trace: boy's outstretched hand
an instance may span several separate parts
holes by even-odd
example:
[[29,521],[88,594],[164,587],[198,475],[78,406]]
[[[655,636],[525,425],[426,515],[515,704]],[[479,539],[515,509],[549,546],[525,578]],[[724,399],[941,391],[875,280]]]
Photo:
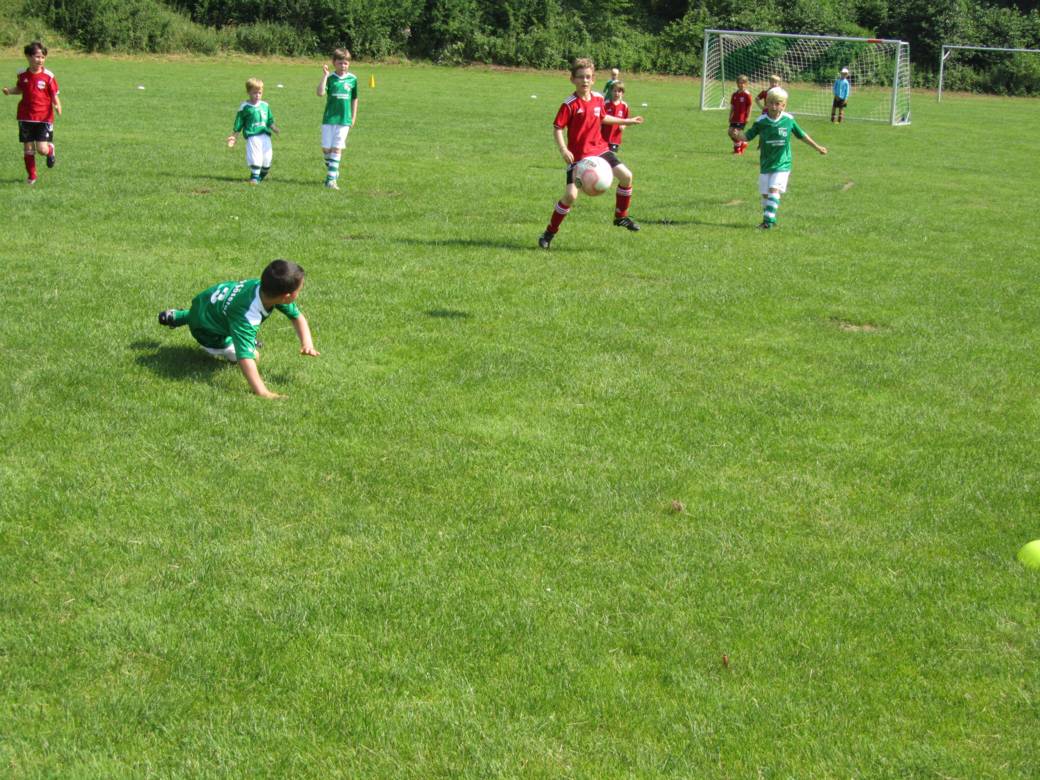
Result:
[[319,356],[321,353],[312,346],[305,346],[300,348],[300,354],[310,356]]

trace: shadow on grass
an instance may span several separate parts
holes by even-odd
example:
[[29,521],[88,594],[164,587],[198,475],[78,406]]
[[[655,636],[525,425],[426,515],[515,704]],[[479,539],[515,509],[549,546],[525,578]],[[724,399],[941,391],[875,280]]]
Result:
[[425,311],[424,314],[432,318],[447,319],[470,319],[472,315],[467,312],[459,310],[440,308]]
[[230,364],[212,357],[197,347],[187,345],[165,346],[153,341],[138,341],[130,344],[130,348],[140,353],[135,358],[136,363],[167,379],[184,380],[195,380],[208,378],[218,371],[226,369]]
[[[224,182],[249,186],[248,170],[241,175],[236,176],[212,174],[198,174],[194,173],[189,177],[170,172],[156,172],[159,176],[178,179],[182,180],[190,184],[194,181],[207,181]],[[305,179],[288,177],[272,174],[262,183],[261,187],[279,183],[299,185],[312,185],[321,186],[323,180],[321,175]]]
[[725,223],[694,219],[665,219],[649,220],[643,219],[639,221],[644,225],[649,225],[665,227],[682,226],[688,226],[692,225],[729,228],[734,229],[747,229],[755,226],[748,223]]
[[532,240],[530,244],[526,243],[469,238],[427,239],[400,238],[391,240],[397,243],[411,245],[437,247],[466,247],[507,249],[512,250],[530,248],[538,249],[536,240]]

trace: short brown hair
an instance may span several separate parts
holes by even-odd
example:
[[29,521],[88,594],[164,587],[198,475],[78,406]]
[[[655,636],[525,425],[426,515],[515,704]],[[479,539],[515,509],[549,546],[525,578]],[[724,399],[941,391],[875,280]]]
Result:
[[264,82],[260,78],[251,77],[246,82],[246,92],[249,93],[256,89],[262,90],[264,86]]
[[619,79],[614,81],[610,86],[611,93],[619,90],[624,93],[625,87],[624,82]]
[[572,63],[570,70],[570,74],[572,77],[576,74],[578,70],[587,68],[595,72],[595,66],[593,61],[589,58],[577,58]]
[[343,47],[337,48],[332,52],[332,61],[340,60],[344,60],[351,61],[351,54],[349,50]]
[[25,56],[29,57],[35,54],[37,50],[46,57],[48,53],[47,47],[43,45],[41,41],[33,41],[25,46],[23,50]]
[[267,266],[262,273],[260,283],[261,291],[272,296],[279,296],[296,291],[302,283],[305,276],[303,268],[294,262],[283,259],[276,259]]

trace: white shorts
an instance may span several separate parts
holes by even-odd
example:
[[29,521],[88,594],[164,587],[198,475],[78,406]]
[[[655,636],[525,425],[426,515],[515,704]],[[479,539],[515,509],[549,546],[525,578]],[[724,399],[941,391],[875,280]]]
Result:
[[206,352],[216,357],[233,363],[237,363],[237,355],[233,344],[230,344],[222,348],[212,348],[200,345]]
[[265,134],[260,134],[246,138],[246,162],[249,167],[270,167],[273,154],[271,137]]
[[350,129],[350,125],[335,125],[323,124],[321,127],[321,145],[323,149],[344,149]]
[[786,192],[790,171],[781,171],[783,172],[765,173],[759,175],[759,190],[761,195],[767,195],[771,189],[775,189],[782,193]]

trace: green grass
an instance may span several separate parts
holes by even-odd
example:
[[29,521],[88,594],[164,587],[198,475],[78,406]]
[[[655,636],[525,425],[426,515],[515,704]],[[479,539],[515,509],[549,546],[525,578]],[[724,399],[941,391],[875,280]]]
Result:
[[[622,156],[635,173],[635,235],[610,227],[611,198],[579,200],[548,254],[535,247],[563,184],[549,123],[570,86],[562,74],[359,64],[361,112],[344,158],[344,192],[322,189],[317,63],[51,57],[67,112],[57,125],[59,166],[25,188],[10,98],[9,149],[0,164],[7,287],[0,341],[0,774],[17,777],[1034,777],[1040,710],[1039,578],[1013,559],[1018,546],[1040,535],[1037,444],[1040,311],[1036,272],[1035,150],[1026,132],[1036,101],[916,96],[910,128],[803,120],[828,157],[799,144],[778,231],[760,234],[755,159],[730,156],[724,112],[699,113],[691,81],[628,77],[628,99],[647,124],[627,130]],[[238,370],[207,358],[185,332],[160,329],[154,316],[217,281],[254,276],[275,256],[297,259],[309,273],[300,301],[323,356],[304,359],[284,317],[266,323],[261,374],[283,402],[252,398]],[[271,180],[248,188],[242,150],[222,147],[249,75],[261,76],[280,126]]]

